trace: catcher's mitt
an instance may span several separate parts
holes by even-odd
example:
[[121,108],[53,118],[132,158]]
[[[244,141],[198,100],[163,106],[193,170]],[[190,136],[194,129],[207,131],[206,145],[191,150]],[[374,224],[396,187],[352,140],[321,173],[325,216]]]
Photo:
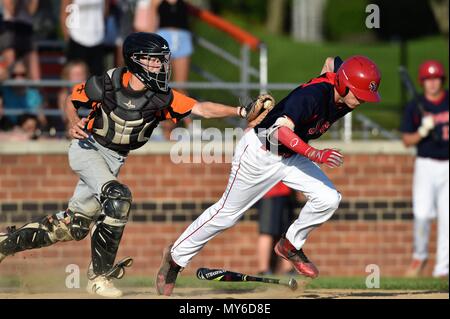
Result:
[[267,94],[261,94],[255,99],[249,103],[245,106],[241,107],[241,113],[240,113],[242,117],[247,119],[248,123],[248,127],[254,127],[260,123],[275,106],[275,99],[271,95]]

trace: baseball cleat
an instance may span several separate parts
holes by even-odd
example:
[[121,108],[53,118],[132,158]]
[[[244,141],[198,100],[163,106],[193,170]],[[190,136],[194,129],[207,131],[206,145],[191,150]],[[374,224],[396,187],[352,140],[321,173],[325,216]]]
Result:
[[104,297],[113,298],[118,298],[122,296],[123,295],[122,291],[116,288],[113,284],[111,279],[109,279],[105,276],[99,276],[94,279],[88,281],[87,290],[88,293],[92,294],[96,294]]
[[426,260],[413,259],[405,274],[405,277],[410,278],[416,278],[420,276],[426,264]]
[[274,249],[277,255],[287,260],[292,264],[299,274],[312,278],[316,278],[318,276],[319,272],[315,265],[307,258],[302,249],[298,250],[284,237],[279,240]]
[[176,280],[178,274],[182,269],[182,267],[176,264],[173,260],[170,251],[173,245],[169,245],[164,251],[162,260],[161,265],[156,277],[156,286],[157,294],[160,295],[170,296],[174,288]]

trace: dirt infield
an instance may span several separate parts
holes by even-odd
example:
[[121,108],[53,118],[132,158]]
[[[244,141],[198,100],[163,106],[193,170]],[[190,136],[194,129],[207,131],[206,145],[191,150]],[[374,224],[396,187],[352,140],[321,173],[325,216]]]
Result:
[[[448,284],[443,281],[436,281],[432,279],[398,280],[384,278],[380,289],[367,289],[361,284],[365,278],[334,278],[330,277],[315,280],[303,279],[297,276],[298,288],[294,292],[285,286],[251,282],[219,282],[198,280],[195,276],[180,276],[172,296],[170,297],[156,295],[153,279],[146,276],[129,276],[123,279],[115,281],[116,286],[122,290],[124,294],[122,298],[127,299],[253,299],[404,299],[449,299]],[[103,297],[87,293],[85,289],[87,282],[87,278],[81,277],[77,284],[78,288],[69,289],[68,283],[64,274],[44,272],[38,276],[22,273],[18,276],[0,276],[0,299],[94,299]]]
[[[170,298],[179,299],[449,299],[449,292],[427,291],[411,291],[389,290],[372,289],[368,290],[332,289],[314,289],[298,290],[294,292],[288,290],[282,287],[277,288],[260,288],[245,290],[220,290],[208,288],[177,288],[174,293]],[[85,299],[102,298],[85,293],[84,287],[79,289],[67,289],[59,291],[44,292],[33,288],[28,290],[14,288],[0,289],[0,299]],[[130,299],[166,299],[170,297],[157,296],[154,289],[150,288],[138,288],[128,287],[123,289],[125,295],[121,298]]]

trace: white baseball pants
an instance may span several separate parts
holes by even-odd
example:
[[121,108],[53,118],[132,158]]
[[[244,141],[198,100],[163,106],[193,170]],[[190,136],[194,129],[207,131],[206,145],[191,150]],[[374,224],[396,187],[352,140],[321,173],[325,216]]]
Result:
[[449,161],[435,160],[436,159],[418,157],[415,162],[415,166],[413,186],[414,237],[414,259],[425,260],[428,258],[428,245],[432,218],[433,219],[437,217],[437,241],[436,262],[433,273],[434,276],[443,276],[448,275],[449,269]]
[[303,192],[308,199],[297,220],[291,225],[286,234],[286,238],[298,249],[304,245],[309,233],[329,219],[338,207],[341,197],[332,183],[317,165],[304,156],[294,155],[288,158],[284,158],[263,149],[261,142],[253,130],[249,130],[241,139],[236,147],[233,158],[231,171],[226,189],[219,201],[204,211],[182,234],[175,242],[171,251],[172,257],[176,263],[182,267],[186,267],[189,262],[203,247],[207,242],[226,229],[236,224],[242,215],[269,190],[280,181],[295,190]]

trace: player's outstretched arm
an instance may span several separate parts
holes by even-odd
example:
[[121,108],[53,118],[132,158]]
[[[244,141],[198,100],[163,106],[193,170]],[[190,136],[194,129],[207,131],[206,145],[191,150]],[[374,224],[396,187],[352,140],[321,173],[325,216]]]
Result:
[[192,114],[206,118],[214,118],[233,117],[240,116],[240,107],[234,107],[212,102],[197,102],[192,109]]
[[340,167],[343,163],[343,158],[342,154],[338,151],[333,149],[328,149],[320,150],[316,149],[303,141],[299,136],[292,131],[292,129],[286,126],[279,126],[273,133],[273,138],[277,140],[280,143],[297,153],[308,158],[313,161],[320,164],[324,164],[331,168]]

